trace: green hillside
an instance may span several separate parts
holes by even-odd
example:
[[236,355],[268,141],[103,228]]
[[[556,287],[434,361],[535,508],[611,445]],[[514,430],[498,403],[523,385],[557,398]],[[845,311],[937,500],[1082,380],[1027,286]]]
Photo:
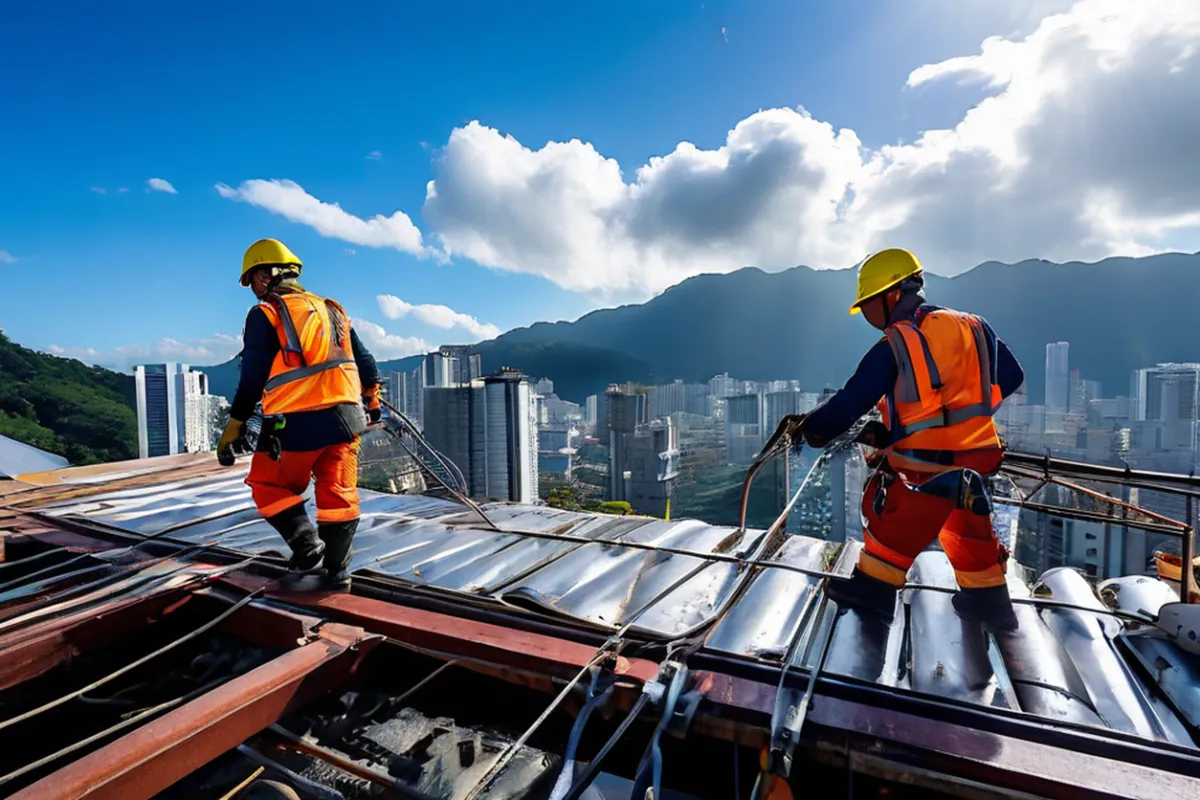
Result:
[[21,347],[0,333],[0,434],[62,456],[75,464],[106,462],[137,457],[137,429],[133,377],[96,367],[89,367],[78,361],[44,354]]

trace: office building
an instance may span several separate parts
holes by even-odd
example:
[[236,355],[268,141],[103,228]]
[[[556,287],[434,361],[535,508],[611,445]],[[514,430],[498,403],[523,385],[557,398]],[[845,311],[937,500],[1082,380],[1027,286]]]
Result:
[[765,439],[763,419],[765,411],[762,394],[749,394],[725,397],[724,419],[726,463],[736,465],[749,465],[761,449]]
[[605,394],[608,401],[608,432],[610,461],[609,470],[609,500],[628,500],[628,482],[631,478],[631,451],[633,435],[639,425],[647,423],[647,396],[643,393],[628,393],[619,387],[614,386]]
[[597,395],[589,395],[585,401],[585,406],[584,421],[585,425],[591,428],[596,427],[598,420],[598,399]]
[[647,391],[649,407],[649,416],[653,418],[664,417],[679,413],[685,413],[699,415],[707,415],[710,390],[708,384],[686,384],[681,380],[676,380],[669,384],[655,387]]
[[673,486],[679,472],[680,455],[677,432],[672,420],[668,417],[638,426],[632,435],[626,434],[628,446],[628,472],[626,500],[635,512],[668,519]]
[[470,353],[470,346],[454,345],[444,345],[439,348],[438,352],[426,356],[424,360],[424,378],[426,387],[445,387],[462,385],[482,377],[482,366],[480,354]]
[[1083,379],[1079,370],[1071,370],[1069,384],[1069,413],[1077,415],[1086,415],[1091,401],[1102,399],[1102,387],[1099,381]]
[[208,388],[208,376],[202,372],[190,370],[184,374],[184,402],[185,448],[186,452],[214,452],[227,420],[229,403],[223,397],[210,394]]
[[540,378],[533,386],[533,390],[536,394],[546,396],[551,395],[555,393],[553,380],[547,378]]
[[538,431],[533,391],[524,376],[509,371],[449,387],[427,387],[424,392],[425,436],[432,446],[456,464],[467,480],[469,494],[476,498],[531,503],[537,499]]
[[738,381],[730,377],[727,372],[716,376],[709,380],[709,394],[720,399],[723,399],[738,393],[737,388]]
[[137,397],[138,433],[138,458],[170,456],[187,451],[187,419],[188,371],[186,363],[170,362],[166,363],[150,363],[133,367],[133,382]]
[[1052,411],[1065,412],[1069,411],[1070,385],[1069,358],[1069,342],[1055,342],[1046,345],[1045,372],[1045,407]]

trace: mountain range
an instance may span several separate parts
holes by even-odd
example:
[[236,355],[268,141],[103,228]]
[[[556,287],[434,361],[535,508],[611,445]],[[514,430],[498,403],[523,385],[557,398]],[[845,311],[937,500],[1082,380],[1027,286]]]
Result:
[[[573,322],[541,323],[513,330],[476,346],[487,372],[505,366],[554,380],[558,396],[578,402],[616,382],[702,382],[719,373],[750,380],[797,379],[807,391],[841,385],[879,335],[860,318],[847,315],[855,290],[854,270],[815,270],[802,266],[771,274],[749,266],[728,274],[707,274],[685,280],[647,302],[594,311]],[[1043,399],[1045,344],[1059,341],[1070,342],[1070,365],[1085,378],[1100,381],[1107,396],[1127,394],[1131,370],[1165,361],[1200,361],[1200,347],[1190,338],[1187,320],[1195,314],[1195,298],[1200,297],[1200,254],[1169,253],[1141,258],[1112,258],[1093,263],[1029,260],[1010,265],[989,261],[951,279],[927,273],[926,294],[929,302],[979,314],[988,320],[1024,366],[1030,401]],[[231,398],[237,381],[237,360],[208,368],[211,391]],[[413,369],[420,357],[380,363],[385,372]]]

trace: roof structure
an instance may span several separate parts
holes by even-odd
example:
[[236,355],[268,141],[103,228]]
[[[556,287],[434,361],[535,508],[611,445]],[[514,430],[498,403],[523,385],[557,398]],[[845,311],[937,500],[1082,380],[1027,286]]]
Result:
[[59,469],[68,466],[68,460],[62,457],[39,449],[0,434],[0,479],[10,479],[18,475]]
[[[952,612],[953,572],[943,552],[931,549],[920,556],[890,618],[837,609],[821,591],[827,577],[849,575],[861,544],[680,521],[571,512],[540,506],[484,504],[481,513],[446,499],[363,491],[362,522],[354,544],[354,595],[289,595],[270,590],[270,576],[280,572],[282,541],[254,510],[242,469],[221,470],[208,458],[176,458],[26,476],[0,496],[0,528],[8,540],[85,551],[131,580],[151,567],[121,562],[131,547],[191,570],[142,576],[155,590],[208,571],[232,592],[265,591],[272,608],[288,608],[450,656],[487,658],[509,669],[548,675],[586,671],[605,647],[621,642],[620,676],[650,684],[681,651],[699,701],[687,740],[716,737],[751,743],[771,736],[776,703],[812,686],[815,697],[801,740],[806,757],[826,761],[836,751],[854,773],[873,767],[888,780],[924,786],[938,796],[1200,796],[1200,659],[1154,624],[1160,609],[1178,599],[1165,582],[1141,575],[1092,584],[1077,570],[1055,568],[1028,585],[1012,570],[1008,580],[1020,625],[1015,633],[991,636]],[[24,583],[0,593],[0,650],[5,645],[5,603],[28,602],[32,596]],[[1015,525],[1013,509],[999,513],[998,528]]]

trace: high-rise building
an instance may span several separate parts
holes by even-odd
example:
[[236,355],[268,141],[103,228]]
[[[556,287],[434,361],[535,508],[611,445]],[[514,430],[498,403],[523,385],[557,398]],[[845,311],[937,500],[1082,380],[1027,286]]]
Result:
[[208,388],[208,376],[202,372],[189,370],[183,374],[184,394],[184,403],[185,451],[190,452],[214,452],[227,418],[228,404],[224,397],[210,394]]
[[1055,342],[1046,345],[1045,373],[1045,406],[1051,411],[1068,412],[1070,404],[1069,342]]
[[138,429],[139,457],[144,458],[187,452],[187,407],[188,373],[187,364],[171,363],[140,365],[134,368]]
[[622,498],[629,502],[634,511],[662,518],[669,516],[669,506],[675,480],[679,472],[680,455],[677,432],[672,420],[668,417],[638,426],[633,434],[623,434],[628,445],[628,459],[627,468],[630,475],[627,481],[627,495]]
[[503,371],[483,379],[476,379],[465,384],[446,387],[427,387],[424,393],[425,435],[431,445],[457,465],[468,482],[468,492],[474,497],[525,503],[535,502],[538,492],[538,430],[533,392],[524,376],[510,371]]
[[727,372],[722,374],[714,376],[709,382],[709,394],[721,399],[737,394],[737,387],[738,381],[730,377]]
[[538,380],[533,386],[533,391],[537,394],[547,396],[555,393],[554,390],[554,384],[551,379],[543,377]]
[[586,426],[595,427],[598,421],[598,399],[597,395],[589,395],[585,401],[585,409],[584,420]]
[[724,426],[727,463],[737,465],[750,464],[761,449],[765,441],[764,424],[765,409],[762,395],[758,393],[725,397]]
[[647,423],[647,396],[642,393],[628,393],[615,385],[605,393],[608,403],[609,475],[610,483],[609,500],[628,500],[628,482],[632,479],[631,454],[632,438],[638,426]]
[[425,356],[425,386],[445,387],[465,384],[482,377],[482,367],[480,354],[472,353],[470,346],[456,345],[442,345],[436,353]]

